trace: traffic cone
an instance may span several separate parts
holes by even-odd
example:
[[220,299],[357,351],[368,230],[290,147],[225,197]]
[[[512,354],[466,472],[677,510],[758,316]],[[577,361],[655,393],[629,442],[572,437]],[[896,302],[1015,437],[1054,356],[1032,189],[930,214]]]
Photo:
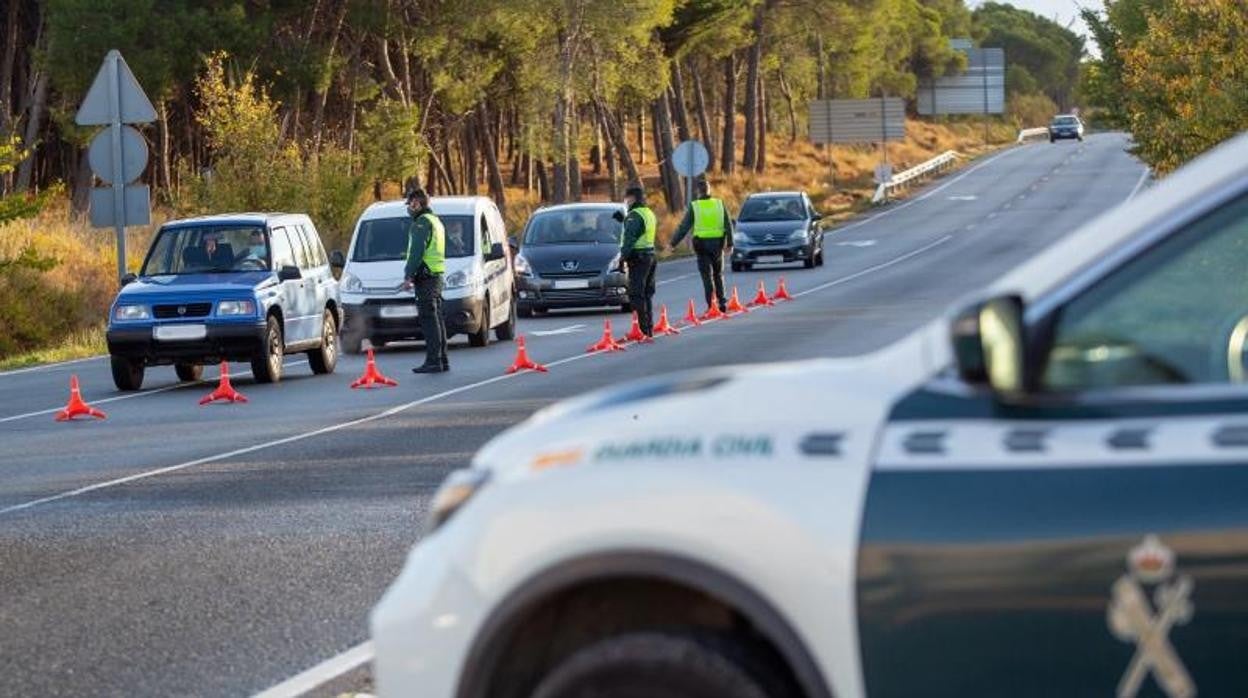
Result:
[[648,343],[653,342],[653,339],[642,332],[639,322],[638,314],[633,311],[632,318],[632,323],[629,332],[618,341],[624,342],[643,343]]
[[784,277],[779,277],[776,293],[771,298],[772,301],[780,301],[778,300],[790,301],[794,298],[788,293]]
[[78,377],[71,374],[70,385],[70,397],[65,408],[55,414],[55,421],[71,421],[80,416],[88,416],[100,419],[106,419],[106,413],[91,406],[84,401],[81,396]]
[[654,334],[657,335],[663,334],[668,335],[676,335],[680,334],[680,330],[670,324],[668,316],[668,311],[665,304],[661,306],[659,321],[654,328]]
[[603,351],[623,351],[625,348],[614,339],[610,318],[604,321],[604,332],[602,338],[597,342],[588,347],[587,353],[591,353]]
[[223,361],[220,366],[220,379],[217,388],[211,393],[200,400],[198,404],[203,405],[218,401],[223,401],[232,403],[241,402],[248,402],[247,398],[232,387],[229,377],[228,368],[228,364]]
[[393,387],[399,385],[396,381],[381,374],[377,367],[374,354],[374,350],[370,347],[367,351],[366,367],[363,375],[349,386],[353,389],[364,388],[370,389],[377,386]]
[[750,307],[770,306],[774,305],[774,302],[768,298],[765,287],[765,282],[760,279],[758,291],[755,297],[749,304]]
[[701,321],[724,319],[728,317],[724,312],[720,310],[718,304],[713,300],[708,311],[701,316]]
[[683,321],[688,325],[693,326],[697,326],[701,324],[701,321],[696,312],[696,308],[694,300],[690,299],[688,303],[687,311]]
[[740,302],[737,286],[734,286],[731,296],[727,305],[727,313],[732,314],[745,313],[750,311]]
[[527,353],[524,337],[522,335],[517,337],[516,341],[517,345],[517,354],[514,363],[506,369],[505,374],[513,374],[523,370],[528,370],[546,373],[548,370],[546,366],[535,362],[531,360]]

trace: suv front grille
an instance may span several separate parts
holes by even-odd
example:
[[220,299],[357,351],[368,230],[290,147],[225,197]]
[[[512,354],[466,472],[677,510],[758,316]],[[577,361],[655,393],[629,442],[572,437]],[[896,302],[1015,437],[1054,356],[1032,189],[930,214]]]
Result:
[[212,302],[194,302],[192,303],[157,305],[153,306],[153,314],[156,319],[194,318],[205,317],[209,315],[212,309]]

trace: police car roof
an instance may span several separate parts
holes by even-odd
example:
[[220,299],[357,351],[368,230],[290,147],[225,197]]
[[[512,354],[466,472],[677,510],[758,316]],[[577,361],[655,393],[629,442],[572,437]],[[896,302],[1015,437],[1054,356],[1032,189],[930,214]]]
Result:
[[[430,206],[437,215],[474,215],[482,205],[490,202],[489,197],[479,196],[436,196],[430,198]],[[377,202],[369,206],[362,215],[362,219],[386,218],[407,215],[406,201],[396,200]]]
[[165,223],[165,227],[172,226],[212,224],[225,224],[262,225],[281,218],[290,217],[306,218],[306,214],[294,214],[278,212],[242,212],[238,213],[232,213],[212,214],[169,221]]

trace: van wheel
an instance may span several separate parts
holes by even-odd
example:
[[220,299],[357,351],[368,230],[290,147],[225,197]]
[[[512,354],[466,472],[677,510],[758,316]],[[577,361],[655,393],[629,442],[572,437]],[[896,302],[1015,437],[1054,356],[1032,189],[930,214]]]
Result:
[[534,698],[578,698],[584,696],[599,698],[629,698],[635,696],[659,698],[782,698],[791,695],[773,669],[749,654],[741,644],[726,636],[662,632],[633,632],[606,638],[575,652],[555,667],[539,684],[533,694]]
[[262,349],[251,360],[252,372],[256,383],[278,383],[282,378],[284,355],[284,346],[281,327],[276,317],[270,315],[267,320]]
[[475,332],[467,334],[470,346],[475,347],[484,347],[488,345],[490,337],[490,319],[492,311],[491,309],[490,298],[486,295],[483,310],[483,316],[480,328]]
[[145,368],[144,363],[140,360],[134,360],[118,356],[110,356],[111,370],[116,388],[123,391],[136,391],[140,389],[144,378]]
[[514,340],[516,334],[517,318],[517,304],[514,297],[510,304],[508,320],[497,328],[495,331],[496,338],[500,341],[510,341]]
[[184,382],[197,382],[202,378],[203,366],[195,364],[175,364],[175,371],[178,378]]
[[322,342],[320,347],[307,353],[309,364],[314,374],[329,374],[335,370],[340,348],[337,327],[332,311],[326,309],[323,315]]

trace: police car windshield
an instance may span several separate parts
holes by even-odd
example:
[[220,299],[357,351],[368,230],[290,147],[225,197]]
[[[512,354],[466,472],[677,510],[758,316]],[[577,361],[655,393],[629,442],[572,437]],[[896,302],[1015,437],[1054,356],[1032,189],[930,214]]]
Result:
[[[406,260],[409,231],[414,222],[408,215],[367,220],[360,223],[351,259],[356,262],[372,262]],[[467,257],[473,255],[474,226],[472,217],[465,215],[438,215],[445,230],[445,254],[447,258]]]
[[751,197],[746,200],[740,212],[738,220],[744,222],[793,221],[805,219],[805,213],[801,198],[796,196],[776,196],[774,197]]
[[262,225],[228,225],[175,226],[162,229],[153,245],[141,272],[144,276],[261,271],[270,269],[268,238]]
[[540,212],[531,218],[526,228],[523,241],[523,245],[596,244],[618,245],[622,236],[622,223],[612,216],[620,209],[613,207],[602,207]]

